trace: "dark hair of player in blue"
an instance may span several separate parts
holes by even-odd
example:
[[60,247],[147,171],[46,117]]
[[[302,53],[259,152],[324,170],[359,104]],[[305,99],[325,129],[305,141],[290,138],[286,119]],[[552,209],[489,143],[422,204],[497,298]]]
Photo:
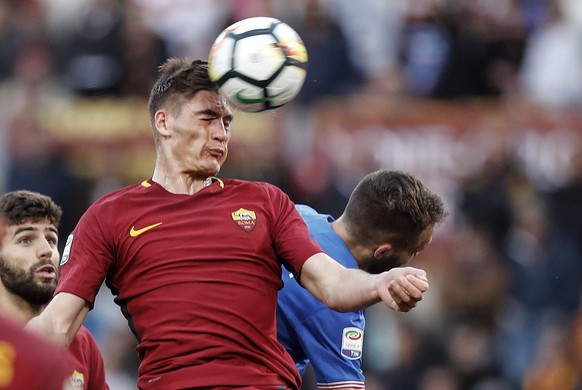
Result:
[[436,225],[444,221],[448,213],[441,198],[429,190],[422,182],[411,175],[397,170],[379,170],[364,177],[353,191],[343,214],[347,229],[354,239],[364,242],[378,242],[388,239],[396,249],[405,249],[415,244],[420,234],[431,225]]

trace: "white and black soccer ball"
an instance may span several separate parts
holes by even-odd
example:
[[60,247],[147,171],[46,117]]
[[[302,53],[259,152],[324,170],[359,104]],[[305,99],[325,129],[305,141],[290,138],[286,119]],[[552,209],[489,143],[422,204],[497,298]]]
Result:
[[243,111],[258,112],[277,108],[286,104],[295,98],[302,88],[306,76],[307,52],[304,44],[299,35],[288,25],[275,18],[265,17],[253,17],[238,21],[225,29],[217,38],[213,44],[208,58],[210,79],[219,84],[219,92],[228,100],[231,105]]

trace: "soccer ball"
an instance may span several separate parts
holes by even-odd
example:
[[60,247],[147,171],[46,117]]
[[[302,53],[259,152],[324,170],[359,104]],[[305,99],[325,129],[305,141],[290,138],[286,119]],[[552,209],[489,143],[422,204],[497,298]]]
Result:
[[254,17],[238,21],[225,29],[214,42],[211,48],[208,61],[210,79],[219,84],[219,91],[233,107],[250,112],[259,112],[283,106],[295,98],[300,91],[306,77],[307,51],[299,35],[288,25],[275,18],[265,17]]

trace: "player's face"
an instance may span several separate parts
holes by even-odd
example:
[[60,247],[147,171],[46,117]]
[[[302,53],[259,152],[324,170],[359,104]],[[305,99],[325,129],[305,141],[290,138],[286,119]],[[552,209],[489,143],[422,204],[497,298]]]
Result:
[[8,226],[2,241],[2,246],[0,250],[0,279],[4,287],[11,293],[21,297],[31,304],[45,304],[49,302],[57,285],[58,279],[58,264],[59,260],[58,241],[58,231],[50,222],[46,221],[28,222],[17,225]]
[[434,226],[430,226],[420,234],[415,244],[409,248],[404,250],[393,250],[385,252],[382,256],[371,261],[368,264],[364,269],[368,272],[373,273],[379,273],[390,270],[390,269],[403,266],[409,263],[418,253],[427,248],[431,241],[434,229]]
[[225,100],[218,93],[210,91],[201,91],[183,105],[178,115],[169,115],[167,123],[172,135],[171,142],[171,151],[173,160],[178,164],[180,171],[189,175],[206,177],[216,175],[226,159],[228,152],[228,143],[230,139],[230,125],[233,119],[233,114]]

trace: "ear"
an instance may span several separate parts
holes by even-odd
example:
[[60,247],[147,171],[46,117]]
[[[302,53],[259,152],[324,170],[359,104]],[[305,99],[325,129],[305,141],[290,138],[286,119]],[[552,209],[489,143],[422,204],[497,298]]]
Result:
[[166,136],[169,135],[168,126],[168,121],[169,117],[166,111],[162,110],[158,110],[155,114],[154,119],[154,123],[156,131],[162,136]]
[[387,243],[379,245],[375,250],[374,253],[374,259],[379,260],[384,258],[392,252],[392,245],[388,243]]

